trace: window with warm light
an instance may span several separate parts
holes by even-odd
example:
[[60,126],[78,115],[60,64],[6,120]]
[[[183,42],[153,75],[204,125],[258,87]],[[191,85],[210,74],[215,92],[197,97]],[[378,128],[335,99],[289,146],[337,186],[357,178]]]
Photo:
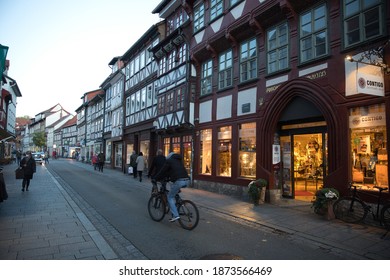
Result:
[[198,173],[205,175],[211,175],[212,169],[212,130],[210,129],[200,130],[200,172]]
[[218,148],[216,161],[217,165],[217,175],[220,176],[224,176],[228,177],[231,176],[231,158],[232,136],[232,127],[230,126],[226,126],[224,127],[220,127],[218,130]]
[[256,178],[256,122],[250,123],[244,123],[239,126],[239,174],[241,177]]

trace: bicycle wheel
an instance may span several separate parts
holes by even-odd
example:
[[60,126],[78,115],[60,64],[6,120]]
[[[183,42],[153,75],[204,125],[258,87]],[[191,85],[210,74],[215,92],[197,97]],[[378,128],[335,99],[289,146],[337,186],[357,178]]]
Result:
[[178,212],[180,217],[179,222],[182,227],[183,228],[187,230],[191,230],[195,228],[197,225],[199,221],[199,212],[195,204],[191,201],[187,200],[183,200],[178,207]]
[[342,197],[334,203],[333,208],[334,213],[336,218],[348,223],[357,223],[365,219],[366,216],[368,211],[367,210],[363,202],[355,198],[354,200],[352,197]]
[[383,206],[381,212],[380,221],[381,221],[383,226],[389,231],[390,229],[390,204],[387,204]]
[[148,210],[149,214],[154,221],[160,221],[164,218],[166,206],[164,200],[163,200],[161,195],[154,195],[150,197],[148,204]]

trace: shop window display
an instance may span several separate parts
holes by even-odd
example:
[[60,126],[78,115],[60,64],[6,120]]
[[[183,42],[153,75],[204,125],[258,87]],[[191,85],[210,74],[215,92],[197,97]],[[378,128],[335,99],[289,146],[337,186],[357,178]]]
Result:
[[378,104],[376,105],[367,106],[350,109],[349,125],[350,127],[351,154],[351,175],[353,183],[360,184],[365,189],[373,189],[374,185],[388,187],[388,163],[387,152],[386,125],[385,104]]
[[232,145],[231,140],[232,130],[231,126],[227,126],[225,127],[220,127],[218,131],[218,140],[217,163],[217,175],[220,176],[231,176],[231,147]]
[[209,175],[211,175],[212,169],[212,130],[210,129],[200,130],[200,135],[201,139],[200,144],[200,174]]
[[256,123],[252,123],[248,123],[240,125],[239,132],[239,173],[241,177],[256,178]]

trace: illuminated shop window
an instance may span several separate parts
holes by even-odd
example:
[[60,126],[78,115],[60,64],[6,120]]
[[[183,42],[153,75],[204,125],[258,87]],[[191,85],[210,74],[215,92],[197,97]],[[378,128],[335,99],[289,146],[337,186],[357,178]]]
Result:
[[211,175],[212,169],[212,130],[210,129],[200,130],[200,174],[209,175]]
[[350,109],[349,124],[350,130],[351,152],[351,169],[353,183],[360,184],[366,189],[372,189],[374,185],[388,187],[388,166],[386,121],[385,104],[374,105],[354,108]]
[[218,130],[218,140],[217,163],[217,175],[220,176],[227,176],[227,177],[231,176],[231,148],[232,144],[231,140],[232,130],[231,126],[227,126],[225,127],[220,127]]
[[241,177],[256,178],[256,122],[251,123],[241,124],[239,130],[239,174]]

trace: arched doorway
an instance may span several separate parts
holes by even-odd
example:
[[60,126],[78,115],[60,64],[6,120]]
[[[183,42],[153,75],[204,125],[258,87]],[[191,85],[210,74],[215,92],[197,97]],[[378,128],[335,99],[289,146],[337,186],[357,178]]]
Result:
[[301,97],[294,97],[281,114],[278,124],[278,133],[280,137],[280,141],[282,158],[281,167],[282,189],[282,196],[307,201],[311,201],[316,191],[323,186],[323,180],[327,173],[327,156],[328,136],[326,122],[322,114],[313,103]]
[[[336,132],[341,129],[339,122],[340,118],[328,93],[325,88],[320,86],[311,80],[300,78],[280,86],[267,100],[267,104],[261,112],[262,120],[259,125],[259,129],[268,135],[261,147],[261,151],[265,156],[260,158],[262,167],[264,167],[264,175],[268,172],[271,181],[270,190],[280,189],[284,197],[299,199],[309,201],[313,198],[316,190],[327,184],[330,177],[335,175],[335,171],[341,172],[339,156],[344,154],[345,146],[339,143],[340,133]],[[275,144],[275,134],[279,135],[282,156],[280,166],[273,166],[272,144]]]

